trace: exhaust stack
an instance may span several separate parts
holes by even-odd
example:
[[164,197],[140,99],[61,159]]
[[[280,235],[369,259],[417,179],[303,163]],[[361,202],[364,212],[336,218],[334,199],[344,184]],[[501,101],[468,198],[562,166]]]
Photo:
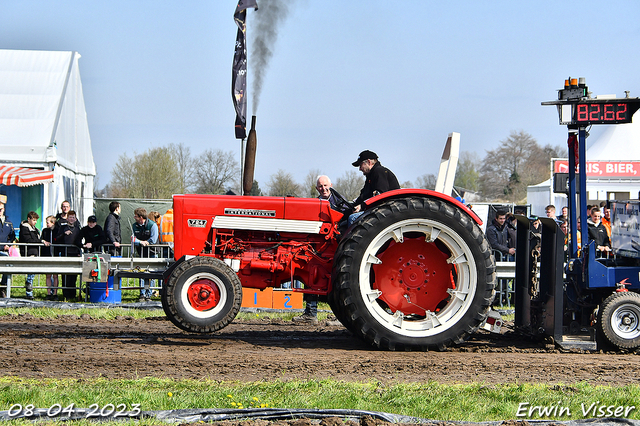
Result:
[[257,145],[257,139],[255,127],[256,120],[256,116],[252,115],[251,126],[247,141],[245,157],[245,161],[243,177],[243,195],[250,195],[253,183],[254,177],[255,160]]

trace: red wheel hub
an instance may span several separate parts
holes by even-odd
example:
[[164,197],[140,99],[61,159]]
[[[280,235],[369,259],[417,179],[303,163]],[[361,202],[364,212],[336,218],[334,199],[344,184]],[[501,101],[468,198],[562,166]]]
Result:
[[424,316],[427,310],[436,312],[440,304],[450,296],[446,290],[456,288],[452,278],[452,266],[446,262],[450,255],[441,251],[434,243],[429,243],[423,238],[404,238],[404,242],[391,242],[386,250],[376,256],[382,263],[371,266],[376,277],[372,287],[383,293],[378,299],[385,302],[393,312],[399,311],[406,315],[414,314]]
[[207,311],[217,306],[220,301],[220,292],[218,286],[210,280],[206,279],[200,279],[193,282],[189,287],[187,295],[190,305],[198,311]]

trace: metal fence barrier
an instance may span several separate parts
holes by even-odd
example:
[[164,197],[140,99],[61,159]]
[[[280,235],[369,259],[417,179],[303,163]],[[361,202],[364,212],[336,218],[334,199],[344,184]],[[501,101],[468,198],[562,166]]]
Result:
[[[88,253],[93,252],[84,249],[75,245],[67,244],[51,244],[49,247],[39,243],[2,243],[12,247],[16,247],[22,252],[30,249],[37,248],[39,254],[34,257],[59,257],[76,256],[75,254],[78,250],[81,253]],[[147,251],[141,251],[139,246],[127,245],[122,245],[118,248],[111,244],[103,244],[94,252],[101,253],[112,253],[117,252],[118,256],[127,257],[132,257],[131,254],[138,256],[140,252],[144,253]],[[170,245],[164,244],[157,244],[153,245],[149,245],[156,257],[169,258],[173,258],[173,251]]]
[[[0,256],[0,274],[37,274],[41,275],[50,274],[72,274],[81,275],[83,267],[83,258],[79,256],[67,257],[63,256],[23,257],[16,257]],[[112,269],[121,271],[120,276],[126,278],[127,272],[136,271],[162,272],[175,260],[171,257],[167,256],[170,252],[170,248],[165,245],[153,245],[149,247],[157,249],[161,256],[157,257],[131,257],[131,246],[122,246],[122,257],[111,256]],[[496,259],[496,273],[498,284],[496,291],[496,304],[511,307],[514,296],[515,262],[504,259],[500,252],[493,251]],[[124,290],[132,290],[144,288],[141,286],[120,286]],[[150,287],[153,291],[161,289],[162,282],[158,279],[158,285]],[[9,280],[6,290],[7,296],[10,298],[11,284]],[[109,249],[115,247],[103,246],[103,252],[108,253]],[[46,286],[38,286],[34,284],[34,288],[46,289]],[[60,248],[67,248],[63,244]],[[75,291],[81,288],[76,286]],[[57,289],[63,289],[60,285]]]
[[507,307],[511,308],[515,295],[515,288],[514,284],[515,276],[515,261],[511,260],[509,256],[505,256],[499,251],[493,249],[493,254],[496,261],[496,275],[497,281],[496,296],[494,300],[494,305]]
[[[47,253],[43,250],[53,249],[52,253],[59,253],[54,255],[15,257],[4,255],[0,256],[0,274],[55,275],[59,274],[66,275],[81,275],[83,270],[83,254],[73,255],[73,251],[78,250],[78,246],[66,245],[52,245],[16,243],[9,246],[24,247],[37,246],[41,253]],[[147,246],[155,252],[148,257],[139,257],[138,253],[128,245],[120,247],[122,256],[111,256],[111,269],[121,271],[145,271],[154,272],[163,271],[174,261],[171,248],[167,245],[160,244]],[[146,288],[157,290],[161,289],[161,280],[157,281],[158,285],[150,287],[148,279],[145,286],[120,286],[124,290],[132,290]],[[66,289],[76,292],[83,289],[83,283],[79,280],[81,286],[69,287],[64,287],[61,281],[56,291]],[[8,279],[6,287],[0,286],[0,290],[4,290],[7,297],[11,297],[11,279]],[[98,253],[108,253],[116,248],[111,245],[104,245]],[[38,285],[34,282],[33,289],[47,289],[46,285]],[[143,250],[142,254],[146,254]]]

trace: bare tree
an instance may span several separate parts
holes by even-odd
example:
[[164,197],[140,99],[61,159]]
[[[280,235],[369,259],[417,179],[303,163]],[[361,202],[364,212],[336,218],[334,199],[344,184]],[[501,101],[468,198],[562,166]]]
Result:
[[167,147],[160,147],[158,148],[153,148],[142,154],[136,156],[136,165],[135,163],[136,175],[135,189],[133,192],[137,198],[152,199],[170,199],[175,192],[176,194],[180,184],[180,178],[178,170],[175,164],[171,149]]
[[435,174],[423,174],[416,179],[416,187],[418,188],[425,189],[434,190],[436,185],[437,177]]
[[224,194],[232,184],[238,173],[239,167],[232,151],[213,150],[209,149],[199,156],[192,167],[195,192],[202,194]]
[[269,182],[267,184],[269,196],[292,196],[299,197],[301,192],[300,185],[295,182],[291,174],[280,169],[277,172],[270,176]]
[[112,172],[112,180],[109,186],[109,195],[116,198],[170,199],[173,194],[179,192],[179,176],[171,149],[166,147],[151,148],[142,154],[136,154],[133,159],[125,154],[120,156]]
[[313,198],[317,197],[317,191],[316,189],[317,179],[322,173],[320,169],[313,169],[308,172],[305,178],[302,189],[302,193],[304,197]]
[[531,135],[523,131],[512,131],[508,138],[500,142],[501,146],[493,150],[487,151],[480,170],[480,186],[485,196],[491,199],[513,202],[519,202],[525,200],[527,186],[539,183],[549,178],[550,158],[555,149],[546,147],[543,149]]
[[471,191],[478,191],[480,186],[479,178],[480,176],[478,169],[481,164],[477,154],[473,152],[463,151],[460,155],[458,165],[456,171],[455,181],[454,185]]
[[178,170],[180,183],[178,193],[186,193],[190,191],[193,181],[193,171],[191,153],[190,148],[183,143],[178,144],[170,144],[169,147],[173,154],[175,164]]
[[121,154],[118,158],[118,160],[112,170],[112,178],[109,186],[110,190],[108,195],[115,198],[130,198],[135,184],[135,160],[125,154]]
[[566,145],[558,145],[554,147],[552,147],[549,143],[542,148],[546,155],[550,158],[567,158],[568,156],[568,149]]
[[349,170],[342,174],[333,184],[334,188],[342,195],[348,200],[355,200],[359,195],[361,190],[364,185],[364,181],[362,177],[359,173],[354,170]]
[[261,196],[263,195],[261,190],[259,186],[259,184],[257,180],[254,180],[253,183],[250,193],[251,196]]

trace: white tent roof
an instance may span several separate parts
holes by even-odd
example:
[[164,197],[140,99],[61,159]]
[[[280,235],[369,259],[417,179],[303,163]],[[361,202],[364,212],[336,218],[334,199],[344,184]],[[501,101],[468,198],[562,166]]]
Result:
[[608,125],[598,139],[588,148],[586,157],[588,161],[627,161],[640,160],[640,117],[635,113],[633,122],[628,124]]
[[0,162],[19,164],[32,167],[49,163],[56,163],[76,173],[95,176],[95,171],[78,63],[80,55],[76,52],[0,50]]

